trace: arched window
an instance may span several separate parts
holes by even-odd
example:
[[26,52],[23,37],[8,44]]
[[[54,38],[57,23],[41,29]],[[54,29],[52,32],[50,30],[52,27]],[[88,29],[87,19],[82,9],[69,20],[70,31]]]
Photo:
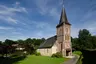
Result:
[[64,33],[68,33],[68,28],[67,27],[65,31],[67,32]]
[[70,37],[67,35],[65,35],[65,40],[69,40]]

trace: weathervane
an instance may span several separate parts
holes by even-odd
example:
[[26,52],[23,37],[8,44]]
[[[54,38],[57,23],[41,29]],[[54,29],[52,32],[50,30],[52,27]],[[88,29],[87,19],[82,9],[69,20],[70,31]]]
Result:
[[62,4],[64,8],[64,0],[63,1],[63,4]]

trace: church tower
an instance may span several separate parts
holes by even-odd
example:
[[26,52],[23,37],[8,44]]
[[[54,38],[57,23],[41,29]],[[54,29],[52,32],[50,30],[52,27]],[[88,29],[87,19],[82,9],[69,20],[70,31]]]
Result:
[[65,10],[64,6],[62,9],[60,20],[58,25],[56,26],[57,30],[57,41],[59,44],[58,49],[59,47],[59,52],[62,52],[62,55],[65,56],[72,56],[72,52],[71,43],[71,35],[70,37],[71,29],[71,25],[68,21]]

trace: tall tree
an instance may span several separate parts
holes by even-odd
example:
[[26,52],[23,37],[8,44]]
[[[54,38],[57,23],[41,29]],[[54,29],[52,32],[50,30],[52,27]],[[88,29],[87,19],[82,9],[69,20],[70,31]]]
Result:
[[79,47],[78,42],[78,38],[71,38],[72,43],[72,47],[74,50],[78,50]]
[[91,45],[91,49],[96,49],[96,36],[91,36],[90,41]]
[[78,39],[79,43],[78,41],[78,47],[80,50],[87,49],[91,48],[92,46],[91,41],[90,43],[91,33],[86,29],[81,30],[79,32]]
[[2,41],[0,41],[0,45],[2,45]]

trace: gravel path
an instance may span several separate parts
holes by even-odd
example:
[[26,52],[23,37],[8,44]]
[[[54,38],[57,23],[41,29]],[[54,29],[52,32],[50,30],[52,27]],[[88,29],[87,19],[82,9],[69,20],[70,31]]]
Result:
[[77,60],[78,60],[78,56],[75,56],[75,57],[63,63],[64,64],[76,64]]

